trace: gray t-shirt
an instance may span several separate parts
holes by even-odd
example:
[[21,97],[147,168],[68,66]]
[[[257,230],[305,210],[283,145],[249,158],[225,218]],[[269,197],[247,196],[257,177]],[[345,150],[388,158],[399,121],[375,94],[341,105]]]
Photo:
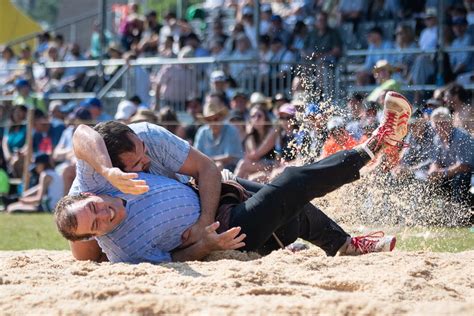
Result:
[[437,134],[434,139],[434,144],[435,148],[434,159],[436,163],[443,167],[448,167],[453,165],[458,162],[469,165],[472,169],[474,166],[474,140],[465,130],[458,128],[454,128],[451,135],[448,146],[445,146]]
[[[164,176],[185,183],[190,179],[183,175],[177,174],[181,168],[188,156],[190,148],[189,143],[173,134],[167,130],[157,125],[146,123],[136,123],[129,126],[145,144],[148,151],[147,153],[151,160],[150,173]],[[106,179],[96,172],[92,170],[90,165],[81,160],[78,160],[76,171],[76,177],[70,190],[68,195],[75,195],[81,192],[89,192],[98,193],[111,186]]]

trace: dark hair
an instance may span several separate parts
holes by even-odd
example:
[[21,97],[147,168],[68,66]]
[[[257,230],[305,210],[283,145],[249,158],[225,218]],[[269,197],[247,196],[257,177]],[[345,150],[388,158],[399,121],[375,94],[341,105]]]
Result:
[[383,32],[381,28],[377,26],[376,26],[372,28],[366,33],[370,34],[368,33],[378,33],[382,38],[383,36]]
[[470,95],[469,91],[465,89],[464,88],[463,86],[456,83],[451,83],[446,87],[446,91],[453,96],[457,96],[461,102],[467,104],[469,103]]
[[261,139],[260,140],[260,136],[255,128],[256,127],[252,127],[250,132],[247,135],[247,137],[250,136],[254,137],[255,141],[259,146],[268,133],[271,128],[272,130],[273,126],[269,123],[271,123],[271,120],[269,112],[265,105],[261,104],[254,104],[250,109],[250,111],[255,108],[256,110],[261,112],[264,114],[264,118],[267,125],[265,125],[263,138]]
[[133,152],[136,150],[135,146],[133,142],[130,138],[130,134],[132,135],[136,135],[132,129],[126,125],[119,122],[113,121],[98,123],[94,128],[103,138],[109,155],[113,166],[123,170],[125,167],[121,160],[119,158],[120,155],[127,152]]
[[362,102],[364,99],[364,95],[360,93],[356,92],[354,93],[350,96],[351,101],[352,100],[356,100],[354,101]]
[[54,211],[55,217],[55,222],[58,229],[62,236],[68,240],[72,241],[76,241],[85,239],[93,237],[93,234],[77,235],[75,232],[77,228],[78,224],[77,220],[76,215],[68,210],[71,205],[77,202],[87,199],[88,195],[82,193],[76,196],[64,196],[57,204]]

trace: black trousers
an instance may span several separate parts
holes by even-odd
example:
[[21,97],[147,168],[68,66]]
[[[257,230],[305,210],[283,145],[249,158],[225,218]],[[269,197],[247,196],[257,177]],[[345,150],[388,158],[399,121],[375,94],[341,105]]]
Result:
[[359,170],[370,160],[354,150],[349,151],[342,151],[315,163],[299,167],[287,167],[283,173],[268,184],[262,185],[238,178],[238,182],[251,192],[255,192],[252,197],[232,209],[230,219],[230,227],[240,226],[247,236],[245,240],[246,245],[243,250],[250,250],[265,254],[279,248],[278,244],[271,235],[275,233],[284,245],[290,244],[298,238],[302,238],[322,248],[329,256],[334,256],[342,245],[347,241],[348,234],[325,214],[310,203],[312,199],[323,196],[347,183],[349,183],[360,178]]

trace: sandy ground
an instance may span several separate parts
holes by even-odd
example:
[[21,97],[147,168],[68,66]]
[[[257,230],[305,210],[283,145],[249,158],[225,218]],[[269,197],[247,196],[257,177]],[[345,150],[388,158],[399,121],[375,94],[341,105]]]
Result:
[[152,314],[233,315],[310,314],[341,315],[391,315],[395,314],[426,315],[471,315],[474,308],[474,251],[454,253],[404,252],[373,254],[357,257],[340,257],[328,258],[316,247],[294,254],[282,249],[262,258],[254,254],[227,252],[215,254],[205,262],[194,262],[159,265],[143,264],[135,265],[83,262],[74,261],[67,251],[46,251],[0,252],[0,315],[46,314],[50,315],[131,314],[148,315]]

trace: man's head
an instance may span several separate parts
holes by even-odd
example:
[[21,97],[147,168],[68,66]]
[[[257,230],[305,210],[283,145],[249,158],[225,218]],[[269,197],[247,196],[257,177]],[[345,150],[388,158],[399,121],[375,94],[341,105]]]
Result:
[[88,193],[83,193],[77,196],[66,196],[61,199],[56,206],[55,211],[55,221],[58,229],[65,238],[72,241],[81,240],[96,236],[101,236],[110,232],[121,223],[126,216],[126,211],[122,200],[118,198],[114,198],[110,196],[99,196]]
[[324,31],[326,30],[328,26],[327,22],[328,16],[325,12],[319,12],[316,17],[315,24],[316,29],[320,31]]
[[94,120],[95,119],[102,113],[102,104],[100,100],[96,98],[90,98],[86,100],[85,100],[83,104],[83,106],[89,110]]
[[381,28],[377,26],[371,28],[368,33],[367,36],[367,40],[370,44],[375,45],[380,45],[378,44],[382,43],[383,37],[383,32]]
[[113,166],[127,172],[131,172],[148,171],[150,167],[151,161],[147,154],[147,149],[144,142],[126,125],[115,121],[109,121],[107,122],[97,124],[94,128],[103,138]]
[[431,121],[436,132],[442,139],[447,139],[451,133],[453,128],[452,116],[448,108],[444,107],[439,107],[432,112],[431,117]]

